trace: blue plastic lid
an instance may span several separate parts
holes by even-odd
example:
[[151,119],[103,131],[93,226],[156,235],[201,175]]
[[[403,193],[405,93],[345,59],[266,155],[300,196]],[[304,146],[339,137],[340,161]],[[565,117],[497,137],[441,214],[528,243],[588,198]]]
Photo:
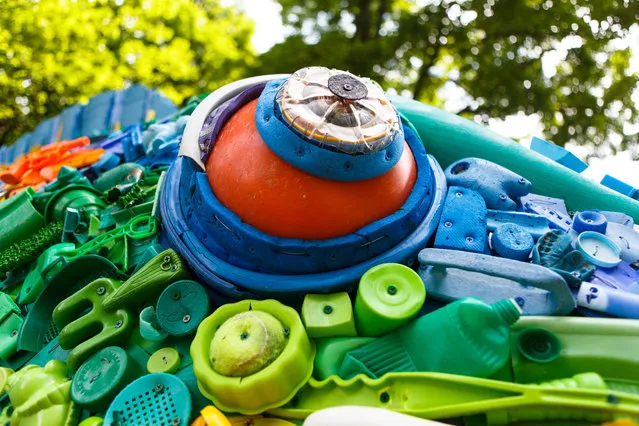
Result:
[[584,256],[588,261],[596,266],[607,268],[613,268],[621,262],[620,254],[621,250],[619,246],[609,238],[602,234],[590,231],[587,231],[580,234],[577,239],[576,247]]
[[590,210],[592,211],[586,211],[576,214],[573,220],[572,228],[575,232],[580,233],[588,231],[595,232],[602,234],[606,234],[607,224],[607,219],[601,212]]

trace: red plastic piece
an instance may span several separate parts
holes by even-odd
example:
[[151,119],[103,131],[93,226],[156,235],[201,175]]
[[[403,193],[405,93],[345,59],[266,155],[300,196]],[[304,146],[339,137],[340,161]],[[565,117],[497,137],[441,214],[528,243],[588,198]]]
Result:
[[242,107],[226,124],[219,135],[206,165],[208,179],[213,191],[222,204],[236,214],[246,223],[272,236],[306,239],[327,239],[347,235],[398,210],[410,195],[416,180],[417,168],[412,152],[407,144],[400,160],[389,172],[372,179],[353,182],[333,181],[308,174],[288,164],[269,149],[259,134],[254,120],[257,99]]

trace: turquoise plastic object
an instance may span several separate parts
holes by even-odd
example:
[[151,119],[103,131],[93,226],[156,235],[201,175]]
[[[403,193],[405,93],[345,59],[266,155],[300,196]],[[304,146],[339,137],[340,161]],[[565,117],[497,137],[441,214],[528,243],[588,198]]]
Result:
[[565,200],[568,209],[572,211],[580,211],[596,209],[603,209],[625,213],[639,221],[639,202],[599,184],[515,142],[471,121],[436,108],[405,97],[391,96],[391,100],[402,114],[415,126],[428,152],[434,156],[444,168],[452,163],[466,157],[477,157],[492,161],[531,181],[536,193]]
[[533,250],[533,262],[549,268],[562,276],[571,287],[579,286],[581,282],[586,280],[593,275],[595,268],[583,255],[581,252],[572,249],[572,239],[570,235],[558,230],[553,230],[540,238]]
[[156,315],[159,326],[170,335],[177,336],[185,336],[195,332],[199,324],[208,316],[210,307],[209,297],[203,287],[195,281],[187,280],[182,280],[169,285],[161,294],[156,305]]
[[614,267],[621,262],[620,254],[621,250],[619,246],[609,238],[599,232],[587,231],[579,235],[576,242],[576,247],[582,254],[587,261],[599,267],[610,268]]
[[582,161],[572,153],[563,148],[548,141],[533,136],[531,143],[530,149],[541,154],[550,159],[578,173],[580,173],[587,169],[587,164]]
[[378,378],[390,372],[428,371],[463,375],[483,378],[490,377],[506,364],[510,359],[510,326],[519,319],[521,312],[515,301],[505,299],[489,305],[477,299],[468,298],[450,304],[415,320],[397,330],[346,354],[340,369],[340,377],[348,379],[362,373],[373,378]]
[[142,310],[139,317],[139,330],[141,337],[148,341],[157,342],[164,340],[168,337],[168,333],[160,327],[156,314],[155,309],[152,305]]
[[584,211],[576,214],[573,219],[572,228],[577,234],[588,231],[596,232],[601,234],[605,234],[607,227],[607,219],[603,214],[597,211]]
[[419,273],[430,297],[446,301],[452,301],[468,297],[477,297],[487,303],[493,303],[505,298],[514,299],[526,315],[568,315],[576,306],[572,293],[563,278],[556,273],[542,266],[485,255],[438,249],[423,249],[419,255],[420,266]]
[[139,426],[140,424],[153,425],[188,426],[191,415],[192,402],[188,389],[182,380],[173,375],[162,373],[154,373],[142,377],[129,384],[118,394],[109,407],[104,418],[103,426]]
[[356,336],[357,334],[353,312],[353,307],[348,293],[344,292],[324,295],[318,294],[307,294],[304,299],[301,312],[302,319],[308,335],[312,338],[331,337],[341,337]]
[[458,186],[450,186],[445,200],[434,244],[436,248],[482,253],[486,252],[487,247],[486,230],[486,204],[480,194],[473,190]]
[[445,171],[447,181],[450,186],[459,186],[471,189],[479,193],[484,199],[488,209],[512,211],[516,210],[520,197],[529,194],[532,185],[528,180],[497,164],[478,158],[465,158],[450,165]]
[[355,322],[360,336],[379,336],[396,329],[416,316],[424,304],[426,293],[424,286],[419,277],[414,271],[405,265],[389,263],[378,265],[370,269],[362,276],[358,287],[354,310],[355,314]]
[[535,240],[539,239],[543,235],[551,231],[550,227],[550,223],[548,219],[540,215],[528,213],[492,210],[488,210],[486,218],[487,220],[487,229],[493,233],[499,225],[506,224],[514,224],[529,232]]
[[35,233],[45,225],[44,218],[32,205],[32,200],[35,193],[31,187],[28,188],[16,195],[0,203],[0,224],[0,251],[6,249],[14,243],[25,239]]
[[533,248],[534,244],[533,236],[523,228],[515,224],[507,223],[498,226],[492,236],[492,247],[500,256],[514,260],[525,261],[527,260]]

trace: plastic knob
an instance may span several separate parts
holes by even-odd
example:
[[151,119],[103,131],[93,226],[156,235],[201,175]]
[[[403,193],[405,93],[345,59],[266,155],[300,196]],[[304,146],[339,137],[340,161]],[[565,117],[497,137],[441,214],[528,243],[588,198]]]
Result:
[[573,219],[572,229],[577,233],[580,234],[587,231],[596,232],[602,234],[606,234],[607,224],[607,220],[604,215],[597,211],[585,211],[577,214]]

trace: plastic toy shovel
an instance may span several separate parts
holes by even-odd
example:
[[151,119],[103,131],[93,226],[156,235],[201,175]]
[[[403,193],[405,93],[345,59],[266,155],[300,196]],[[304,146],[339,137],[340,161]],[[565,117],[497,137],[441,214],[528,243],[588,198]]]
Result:
[[503,299],[514,299],[526,315],[568,315],[576,306],[574,298],[567,284],[560,275],[542,266],[508,259],[473,253],[439,249],[423,249],[418,256],[421,266],[418,273],[424,282],[428,295],[441,300],[452,301],[467,297],[476,297],[487,303],[493,303]]

